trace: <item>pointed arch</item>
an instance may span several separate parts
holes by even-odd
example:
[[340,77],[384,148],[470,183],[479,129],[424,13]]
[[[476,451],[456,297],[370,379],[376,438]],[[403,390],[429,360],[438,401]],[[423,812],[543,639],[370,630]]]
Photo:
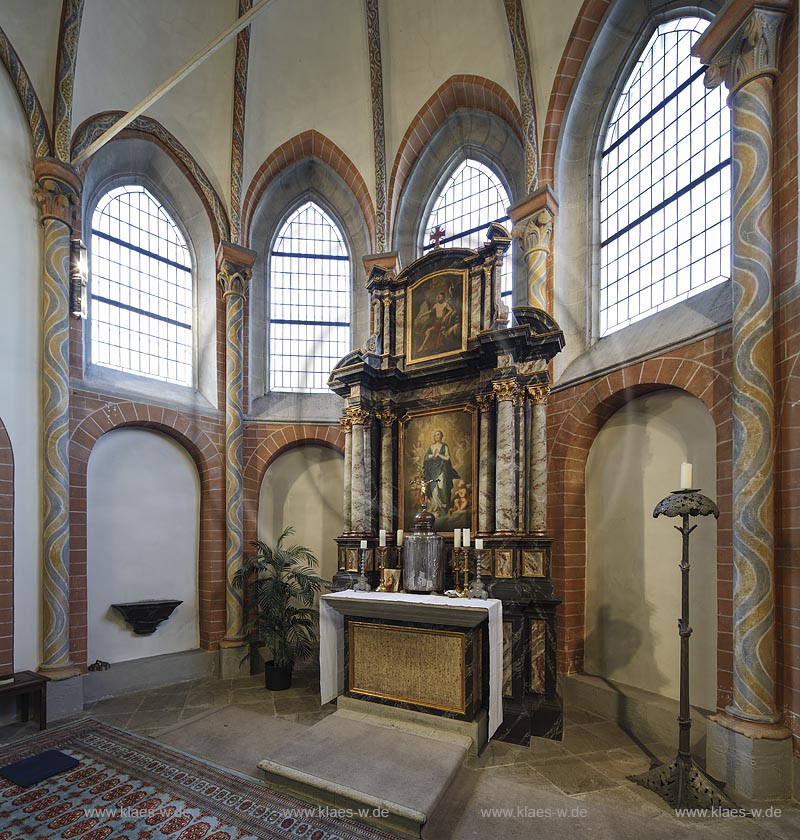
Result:
[[265,191],[279,174],[302,159],[316,158],[333,170],[351,190],[358,203],[368,230],[371,248],[375,248],[376,224],[375,208],[364,178],[346,154],[334,143],[318,131],[312,129],[294,136],[275,149],[264,161],[249,184],[242,206],[242,242],[249,247],[255,247],[250,243],[251,227],[254,213]]
[[492,113],[508,125],[522,144],[523,138],[519,109],[509,94],[498,84],[480,76],[470,75],[454,75],[444,82],[431,96],[413,118],[397,150],[388,186],[388,204],[390,236],[391,241],[399,201],[414,166],[426,145],[441,126],[459,109],[473,109]]
[[[146,139],[157,144],[176,162],[187,177],[200,198],[209,216],[216,246],[221,240],[230,241],[230,226],[224,202],[206,174],[183,144],[156,120],[149,117],[139,116],[114,139],[137,137]],[[121,111],[109,111],[96,114],[83,121],[74,132],[71,147],[71,155],[72,159],[105,131],[112,126],[125,114]],[[81,167],[81,174],[84,175],[89,162],[87,161]]]

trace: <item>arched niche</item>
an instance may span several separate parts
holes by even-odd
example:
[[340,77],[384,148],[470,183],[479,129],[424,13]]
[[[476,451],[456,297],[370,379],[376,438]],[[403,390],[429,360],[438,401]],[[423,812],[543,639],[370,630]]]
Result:
[[[89,458],[87,480],[87,624],[89,663],[99,659],[112,663],[199,648],[198,602],[198,567],[200,487],[196,466],[187,452],[176,442],[156,432],[137,428],[112,430],[97,441]],[[152,635],[138,637],[110,604],[149,599],[174,599],[184,601]]]
[[291,449],[281,455],[268,467],[261,485],[258,512],[258,539],[273,545],[285,527],[292,526],[296,532],[287,539],[287,544],[298,543],[310,549],[320,562],[318,574],[330,581],[337,570],[337,546],[335,539],[342,531],[343,494],[343,456],[332,449],[316,446],[304,446]]
[[[716,431],[711,415],[700,400],[676,388],[641,396],[621,408],[600,430],[590,450],[586,468],[586,596],[585,672],[677,699],[679,695],[679,641],[676,622],[681,613],[681,537],[671,528],[680,520],[651,516],[657,503],[679,486],[680,464],[686,460],[694,465],[694,485],[713,498],[716,484]],[[716,707],[717,604],[716,521],[711,517],[692,520],[698,526],[690,541],[690,617],[693,630],[690,645],[690,691],[692,704],[709,710]]]

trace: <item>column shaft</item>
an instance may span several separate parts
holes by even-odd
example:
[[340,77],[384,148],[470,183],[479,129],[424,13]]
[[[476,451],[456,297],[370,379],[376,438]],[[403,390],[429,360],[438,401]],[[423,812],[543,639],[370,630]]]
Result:
[[504,380],[493,384],[497,400],[496,465],[495,528],[496,532],[506,532],[511,533],[515,531],[517,518],[516,491],[514,415],[515,398],[518,392],[517,383],[513,380]]
[[345,437],[344,444],[343,494],[343,533],[346,534],[352,532],[352,443],[353,439],[351,422],[348,417],[343,417],[339,420],[342,425]]
[[70,658],[69,475],[69,291],[72,208],[77,201],[81,186],[79,177],[70,167],[49,159],[38,159],[33,167],[37,185],[35,196],[40,206],[43,229],[41,430],[42,452],[42,560],[43,646],[40,670],[52,679],[63,679],[79,673]]
[[226,631],[221,645],[231,647],[240,646],[244,640],[244,619],[243,592],[234,588],[233,579],[243,560],[243,427],[244,413],[243,338],[246,294],[255,253],[223,241],[218,248],[218,278],[226,308],[226,417],[225,450],[226,524]]
[[531,400],[531,424],[530,437],[531,459],[531,472],[529,486],[530,510],[530,530],[536,533],[545,533],[547,525],[547,413],[546,401],[549,391],[549,386],[532,386],[527,389]]
[[485,394],[477,396],[477,401],[479,409],[479,433],[478,494],[478,530],[482,533],[489,533],[494,531],[494,516],[495,512],[494,503],[494,477],[491,470],[492,461],[490,429],[491,419],[491,409],[494,399],[493,394]]
[[732,96],[734,164],[732,230],[734,312],[733,317],[733,544],[734,575],[733,596],[733,698],[727,712],[741,718],[771,723],[780,719],[775,704],[774,527],[774,348],[772,314],[772,79],[763,76],[748,83]]
[[381,427],[380,476],[379,517],[379,528],[391,532],[393,525],[393,492],[394,482],[392,436],[394,423],[397,415],[387,409],[377,414]]

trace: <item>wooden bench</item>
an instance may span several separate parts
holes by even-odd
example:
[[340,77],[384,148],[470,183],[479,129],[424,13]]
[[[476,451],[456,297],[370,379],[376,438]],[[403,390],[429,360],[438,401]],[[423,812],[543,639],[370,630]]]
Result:
[[33,696],[35,709],[38,717],[40,730],[46,729],[47,725],[46,696],[46,685],[48,678],[32,671],[23,671],[14,674],[12,681],[0,685],[0,697],[18,696],[22,722],[29,721],[31,695]]

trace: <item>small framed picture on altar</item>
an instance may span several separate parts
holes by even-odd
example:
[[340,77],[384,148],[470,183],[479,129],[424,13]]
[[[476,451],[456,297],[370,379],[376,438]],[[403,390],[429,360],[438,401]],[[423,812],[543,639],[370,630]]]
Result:
[[495,578],[512,578],[514,575],[514,549],[499,549],[495,551]]
[[402,570],[399,568],[383,568],[381,571],[381,582],[387,592],[398,592],[400,588]]
[[406,338],[406,366],[447,357],[466,350],[468,333],[468,274],[466,270],[447,269],[428,275],[409,285],[407,293]]
[[545,551],[541,549],[534,550],[522,550],[522,577],[532,577],[541,578],[546,576],[545,566],[546,560]]

